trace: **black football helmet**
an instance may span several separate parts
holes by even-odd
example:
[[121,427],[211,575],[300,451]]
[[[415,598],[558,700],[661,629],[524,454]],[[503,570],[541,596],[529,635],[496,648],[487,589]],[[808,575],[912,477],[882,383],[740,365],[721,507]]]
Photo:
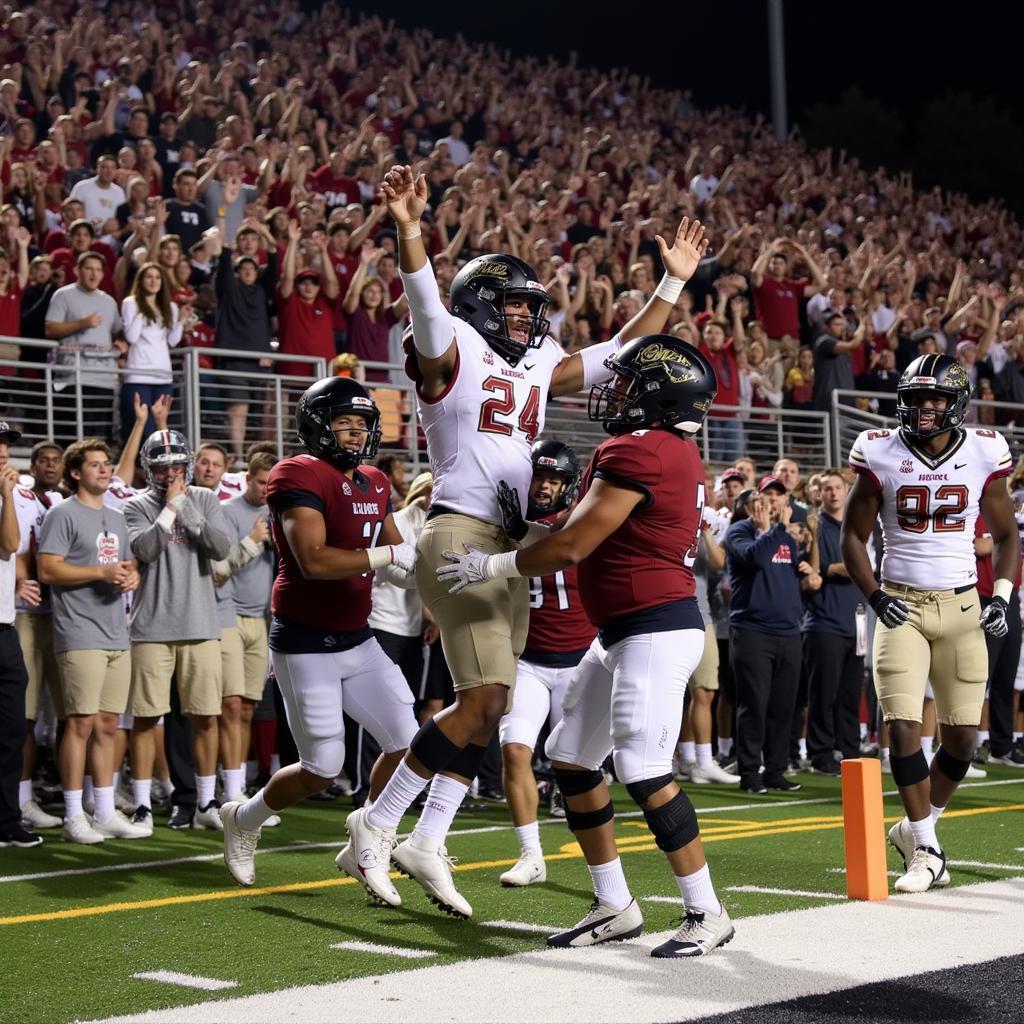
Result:
[[[957,428],[963,423],[969,404],[971,388],[967,373],[956,359],[948,355],[928,354],[917,358],[905,370],[897,386],[897,419],[901,429],[908,437],[924,440]],[[913,397],[923,392],[935,392],[947,397],[947,405],[943,414],[936,413],[934,426],[924,431],[920,426],[921,413],[925,411],[913,403]]]
[[717,381],[713,367],[697,349],[670,335],[653,334],[634,339],[623,346],[604,363],[615,375],[610,382],[592,387],[587,414],[592,421],[600,421],[606,432],[615,435],[649,427],[671,428],[686,434],[698,433],[717,392]]
[[[495,253],[480,256],[469,261],[453,279],[450,292],[450,305],[452,314],[467,322],[477,330],[494,350],[514,367],[529,349],[539,347],[551,326],[544,315],[550,302],[550,297],[528,264],[510,255]],[[506,314],[505,303],[514,299],[526,299],[530,309],[530,328],[525,343],[515,339],[510,335],[509,322],[522,314]]]
[[[308,388],[299,400],[296,411],[296,425],[300,441],[307,451],[343,469],[351,469],[376,455],[381,437],[379,410],[365,387],[352,378],[330,377],[319,380]],[[367,435],[362,448],[358,450],[345,449],[339,443],[331,425],[333,418],[344,413],[363,416],[367,423]]]
[[562,478],[564,485],[559,495],[551,504],[544,506],[534,505],[532,498],[528,505],[527,518],[533,520],[559,512],[572,505],[578,494],[582,477],[582,468],[574,452],[568,445],[556,440],[543,440],[534,443],[531,450],[531,459],[534,472],[540,471],[555,474]]
[[140,453],[140,461],[148,486],[156,493],[162,495],[166,489],[164,485],[159,485],[154,478],[154,470],[179,464],[184,466],[184,481],[187,486],[193,480],[194,454],[185,435],[175,430],[157,430],[150,434],[143,444]]

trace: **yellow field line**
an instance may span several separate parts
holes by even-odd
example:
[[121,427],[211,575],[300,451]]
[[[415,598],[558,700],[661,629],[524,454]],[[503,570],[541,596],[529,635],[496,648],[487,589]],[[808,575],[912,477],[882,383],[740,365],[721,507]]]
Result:
[[[354,878],[342,877],[262,887],[240,888],[128,902],[121,902],[0,918],[0,926],[68,920],[128,911],[135,911],[223,900],[289,893],[356,884]],[[760,823],[766,827],[753,830],[747,828],[715,834],[702,833],[703,842],[718,842],[775,835],[842,828],[842,816],[789,819]],[[1024,803],[1004,806],[947,811],[943,816],[943,820],[977,815],[1024,811]],[[651,851],[658,849],[651,838],[638,836],[618,840],[622,854]],[[511,866],[517,862],[515,858],[488,861],[478,861],[454,865],[454,871],[463,872]],[[559,853],[545,855],[545,861],[550,862],[581,858],[582,854],[577,842],[561,846]],[[900,816],[885,818],[886,823],[898,821]],[[397,871],[390,876],[395,879],[402,877]]]

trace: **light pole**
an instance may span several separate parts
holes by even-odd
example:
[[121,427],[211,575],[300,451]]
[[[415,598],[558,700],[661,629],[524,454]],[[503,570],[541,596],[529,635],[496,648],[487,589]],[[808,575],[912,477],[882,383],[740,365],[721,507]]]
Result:
[[784,142],[788,134],[786,89],[783,0],[768,0],[769,46],[772,120],[778,142]]

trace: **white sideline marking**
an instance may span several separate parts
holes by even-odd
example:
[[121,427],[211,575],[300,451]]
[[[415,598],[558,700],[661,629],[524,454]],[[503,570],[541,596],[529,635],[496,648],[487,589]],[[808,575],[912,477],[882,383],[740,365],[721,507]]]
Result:
[[656,896],[641,897],[642,902],[673,904],[679,905],[682,908],[682,896]]
[[951,859],[946,862],[950,866],[975,867],[973,868],[1005,870],[1024,873],[1024,864],[1016,864],[994,863],[966,860]]
[[133,978],[158,982],[208,991],[216,991],[238,987],[238,982],[210,978],[169,971],[151,971],[149,972],[138,972],[132,975]]
[[[832,867],[827,869],[826,869],[829,873],[846,874],[846,867]],[[887,870],[886,874],[890,877],[899,877],[904,873],[897,870]]]
[[548,926],[523,922],[519,922],[500,920],[482,922],[481,926],[486,927],[531,933],[535,933],[549,935],[553,934],[561,930],[561,926]]
[[765,887],[753,885],[740,885],[736,886],[727,886],[726,891],[732,892],[804,897],[831,900],[846,900],[846,896],[842,894],[795,889]]
[[[277,1024],[339,1020],[337,1008],[344,1007],[344,1020],[392,1024],[467,1024],[481,1019],[481,994],[486,994],[486,1016],[490,1024],[509,1024],[527,1020],[547,1024],[575,1020],[607,1024],[652,1024],[659,1021],[686,1021],[792,999],[1024,953],[1024,932],[1019,921],[1024,879],[983,883],[875,902],[851,901],[737,920],[735,938],[727,947],[691,964],[650,958],[649,948],[673,934],[668,931],[625,942],[578,949],[539,949],[509,956],[469,960],[242,997],[237,997],[113,1018],[106,1024]],[[893,957],[891,944],[878,937],[907,932],[915,937]],[[947,941],[955,928],[956,943]]]
[[330,944],[331,949],[352,951],[391,956],[407,959],[423,959],[433,957],[437,955],[436,951],[393,946],[352,940]]

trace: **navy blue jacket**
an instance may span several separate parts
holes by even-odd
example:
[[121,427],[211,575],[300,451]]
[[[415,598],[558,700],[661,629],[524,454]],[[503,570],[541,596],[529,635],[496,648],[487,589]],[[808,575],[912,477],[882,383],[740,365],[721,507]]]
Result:
[[749,518],[730,525],[725,537],[728,573],[731,587],[730,624],[734,629],[748,630],[775,635],[799,635],[803,606],[798,574],[799,549],[796,541],[781,524],[775,525],[758,539],[754,523]]
[[859,590],[848,577],[825,574],[830,563],[843,562],[840,545],[841,521],[822,511],[819,518],[818,542],[822,581],[822,588],[810,595],[806,606],[805,631],[852,637],[856,635],[856,607],[864,602]]

